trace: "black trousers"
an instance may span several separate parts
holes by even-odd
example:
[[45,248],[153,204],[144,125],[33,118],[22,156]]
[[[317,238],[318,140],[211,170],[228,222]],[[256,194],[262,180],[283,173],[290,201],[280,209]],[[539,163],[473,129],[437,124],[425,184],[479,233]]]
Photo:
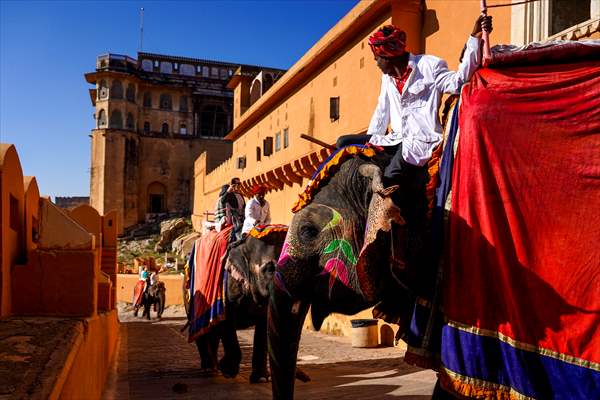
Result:
[[[392,155],[392,158],[386,167],[383,174],[386,186],[396,183],[399,183],[403,177],[414,175],[420,175],[425,168],[423,167],[415,166],[406,162],[402,156],[402,143],[394,146],[384,146],[384,151],[388,154]],[[365,144],[369,142],[371,135],[343,135],[338,138],[336,144],[337,148],[339,148],[354,144]]]

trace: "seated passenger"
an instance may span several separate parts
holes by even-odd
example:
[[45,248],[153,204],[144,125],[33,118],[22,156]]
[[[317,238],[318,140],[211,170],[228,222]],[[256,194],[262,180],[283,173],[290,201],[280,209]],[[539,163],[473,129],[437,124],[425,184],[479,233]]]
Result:
[[243,235],[247,234],[254,226],[271,224],[270,209],[269,203],[266,201],[265,196],[267,189],[261,185],[256,185],[252,190],[254,197],[248,201],[245,210],[245,218],[242,230]]

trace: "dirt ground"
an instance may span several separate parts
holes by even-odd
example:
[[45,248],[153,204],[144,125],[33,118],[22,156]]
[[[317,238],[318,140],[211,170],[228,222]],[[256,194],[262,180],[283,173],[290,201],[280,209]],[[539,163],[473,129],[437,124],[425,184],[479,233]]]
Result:
[[[249,384],[253,329],[237,331],[243,354],[240,375],[233,379],[227,379],[221,376],[205,377],[200,374],[198,353],[194,344],[187,343],[187,334],[179,332],[185,321],[185,312],[181,306],[166,307],[162,320],[145,320],[134,316],[130,305],[119,304],[119,316],[121,323],[121,336],[118,360],[107,384],[105,399],[239,399],[271,399],[270,384]],[[300,345],[298,365],[312,378],[308,383],[296,382],[296,399],[394,399],[413,400],[430,398],[436,377],[434,372],[410,366],[402,362],[404,351],[399,347],[352,348],[350,338],[333,336],[305,330]]]

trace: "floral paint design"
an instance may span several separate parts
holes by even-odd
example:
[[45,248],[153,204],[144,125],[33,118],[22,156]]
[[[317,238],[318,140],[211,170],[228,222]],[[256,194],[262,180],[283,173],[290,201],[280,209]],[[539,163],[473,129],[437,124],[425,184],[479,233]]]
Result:
[[[346,262],[348,262],[352,265],[356,265],[357,260],[350,242],[345,239],[335,238],[323,249],[323,254],[330,254],[333,256],[326,263],[323,270],[319,275],[329,274],[329,297],[331,298],[332,288],[337,278],[346,288],[350,286],[348,268]],[[325,226],[323,230],[333,229],[344,224],[344,220],[338,211],[330,207],[332,214],[332,218]]]
[[337,278],[341,282],[347,287],[349,286],[348,271],[346,265],[343,261],[338,258],[333,258],[328,260],[324,267],[324,269],[319,275],[329,274],[329,296],[331,299],[331,294],[334,282]]

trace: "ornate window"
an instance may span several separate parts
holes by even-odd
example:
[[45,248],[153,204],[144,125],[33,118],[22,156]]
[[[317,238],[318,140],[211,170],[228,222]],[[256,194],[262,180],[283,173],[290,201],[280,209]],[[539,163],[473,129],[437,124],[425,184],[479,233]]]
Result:
[[281,133],[279,132],[278,131],[275,135],[275,152],[280,151],[281,149]]
[[188,110],[188,100],[187,96],[182,96],[180,97],[179,106],[179,111],[183,112],[187,112]]
[[146,121],[145,120],[143,130],[145,134],[150,134],[151,130],[151,127],[150,122]]
[[135,86],[131,83],[129,83],[126,90],[126,99],[130,102],[136,103],[135,102]]
[[250,93],[250,102],[251,106],[253,104],[261,97],[262,93],[262,85],[260,80],[259,79],[255,79],[251,86]]
[[99,84],[98,97],[98,99],[104,99],[108,98],[108,86],[105,80],[101,80]]
[[152,106],[152,96],[150,92],[144,92],[143,99],[143,106],[147,108],[151,108]]
[[286,127],[283,131],[283,147],[286,148],[289,146],[289,129],[287,128]]
[[142,62],[142,70],[149,72],[152,72],[153,70],[153,65],[151,60],[145,59]]
[[179,134],[183,135],[187,135],[187,127],[185,123],[181,123],[180,125]]
[[113,99],[122,99],[123,97],[123,88],[122,84],[120,80],[114,80],[111,87],[110,93],[110,97]]
[[172,63],[163,61],[163,62],[160,63],[160,72],[163,73],[168,74],[172,74],[173,70],[173,66]]
[[128,113],[127,115],[126,124],[126,128],[130,130],[133,130],[135,125],[134,118],[132,113]]
[[227,133],[228,127],[228,116],[221,106],[215,105],[207,105],[202,110],[200,114],[200,136],[210,136],[223,137]]
[[107,126],[107,119],[105,110],[101,109],[98,114],[98,128],[106,128]]
[[114,110],[111,115],[110,118],[109,124],[109,128],[120,129],[122,129],[123,125],[122,115],[120,111],[118,110]]
[[517,5],[511,7],[511,43],[522,45],[532,42],[539,41],[543,41],[558,33],[583,22],[591,20],[599,17],[600,7],[600,0],[546,0]]
[[172,100],[171,95],[167,94],[161,94],[160,97],[160,109],[165,110],[172,110]]
[[168,135],[169,133],[169,127],[167,122],[163,123],[161,129],[161,133],[164,135]]
[[180,74],[188,76],[194,76],[195,74],[194,66],[189,64],[181,64],[180,69]]

